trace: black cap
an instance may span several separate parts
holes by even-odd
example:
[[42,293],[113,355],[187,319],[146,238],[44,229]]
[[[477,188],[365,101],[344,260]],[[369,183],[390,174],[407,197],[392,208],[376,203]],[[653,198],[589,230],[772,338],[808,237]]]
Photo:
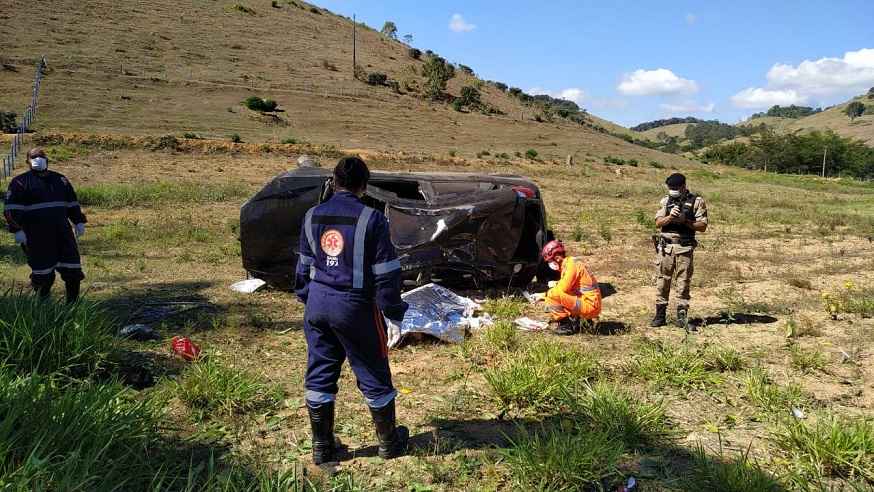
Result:
[[684,175],[680,173],[674,173],[666,179],[665,183],[669,189],[673,190],[677,190],[686,184],[686,179]]
[[334,170],[334,179],[335,185],[350,191],[358,191],[362,190],[366,187],[370,177],[370,172],[365,162],[359,156],[346,156],[340,159]]

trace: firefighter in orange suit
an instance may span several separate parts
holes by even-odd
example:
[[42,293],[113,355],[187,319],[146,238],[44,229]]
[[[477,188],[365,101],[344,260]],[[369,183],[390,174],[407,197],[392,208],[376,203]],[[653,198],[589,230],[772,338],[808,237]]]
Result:
[[544,294],[539,296],[545,303],[547,312],[551,314],[552,322],[557,323],[556,334],[563,335],[570,335],[580,332],[580,319],[591,320],[597,318],[601,312],[601,294],[598,282],[579,258],[567,257],[565,248],[561,241],[553,240],[544,246],[542,256],[552,270],[560,271],[560,280]]

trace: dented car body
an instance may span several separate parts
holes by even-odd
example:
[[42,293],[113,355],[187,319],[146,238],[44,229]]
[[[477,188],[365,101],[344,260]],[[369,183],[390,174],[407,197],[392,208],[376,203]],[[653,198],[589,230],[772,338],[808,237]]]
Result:
[[[550,236],[547,228],[545,211],[537,184],[520,176],[449,173],[395,173],[374,171],[363,199],[367,205],[383,212],[389,220],[391,239],[397,250],[407,284],[421,285],[430,281],[462,281],[475,286],[498,281],[526,285],[542,267],[539,252]],[[278,176],[241,207],[240,232],[243,266],[251,275],[264,280],[273,287],[288,290],[293,287],[301,226],[308,209],[331,197],[331,171],[319,168],[300,168]]]

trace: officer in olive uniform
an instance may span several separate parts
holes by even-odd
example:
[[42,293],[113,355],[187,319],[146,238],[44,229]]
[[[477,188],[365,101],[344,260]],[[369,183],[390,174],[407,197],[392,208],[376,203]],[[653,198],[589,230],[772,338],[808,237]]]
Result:
[[656,225],[661,231],[654,237],[658,253],[659,274],[657,284],[656,313],[651,323],[652,328],[667,325],[667,309],[673,277],[676,276],[678,294],[677,315],[676,324],[681,327],[688,328],[688,313],[690,298],[690,284],[694,269],[693,256],[697,245],[696,234],[705,232],[708,226],[708,216],[706,204],[703,198],[690,192],[686,186],[686,179],[684,175],[676,173],[665,179],[669,194],[661,200],[656,216]]

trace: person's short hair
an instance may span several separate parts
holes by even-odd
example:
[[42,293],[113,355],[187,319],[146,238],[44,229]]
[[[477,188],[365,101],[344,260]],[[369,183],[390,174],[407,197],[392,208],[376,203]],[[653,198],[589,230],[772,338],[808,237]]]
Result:
[[365,162],[359,156],[346,156],[340,159],[333,172],[334,180],[335,185],[350,191],[359,191],[365,189],[370,177],[370,172]]
[[27,152],[27,158],[28,160],[32,159],[36,157],[42,157],[47,158],[45,151],[41,148],[40,147],[36,147],[31,149]]
[[686,184],[686,179],[684,175],[680,173],[674,173],[666,179],[665,183],[669,189],[674,190],[679,189]]

